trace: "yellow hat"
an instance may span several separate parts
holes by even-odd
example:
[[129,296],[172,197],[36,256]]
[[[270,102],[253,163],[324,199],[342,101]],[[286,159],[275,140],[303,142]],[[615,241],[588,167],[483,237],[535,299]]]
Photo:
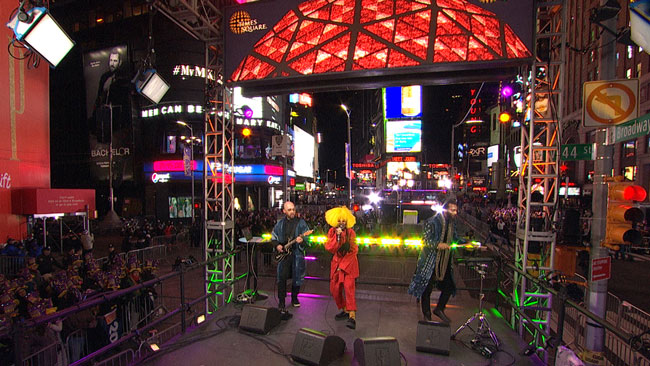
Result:
[[336,207],[329,210],[325,214],[325,218],[327,222],[330,226],[334,227],[338,226],[339,219],[345,220],[348,228],[352,228],[356,222],[356,218],[348,208],[344,206]]

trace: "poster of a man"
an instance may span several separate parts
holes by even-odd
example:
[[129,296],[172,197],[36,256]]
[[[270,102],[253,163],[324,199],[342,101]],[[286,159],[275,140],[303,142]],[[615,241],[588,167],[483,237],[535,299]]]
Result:
[[84,54],[84,75],[86,87],[86,95],[87,115],[91,132],[101,140],[106,140],[104,135],[108,135],[107,127],[112,123],[114,131],[130,125],[130,64],[128,60],[128,46],[122,45],[90,52]]

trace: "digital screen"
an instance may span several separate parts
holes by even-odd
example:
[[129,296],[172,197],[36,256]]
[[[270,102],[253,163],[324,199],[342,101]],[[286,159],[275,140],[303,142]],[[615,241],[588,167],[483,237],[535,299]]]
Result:
[[294,154],[294,169],[298,176],[309,177],[313,177],[314,173],[314,147],[315,141],[314,137],[309,134],[298,127],[294,127],[294,151],[295,151],[300,153]]
[[488,146],[487,159],[487,167],[491,167],[493,163],[499,160],[499,145],[493,145],[489,147]]
[[421,120],[409,120],[407,121],[386,121],[386,152],[389,153],[412,152],[421,152]]
[[389,119],[393,119],[413,117],[422,117],[421,104],[421,86],[406,86],[404,87],[391,87],[385,88],[384,100],[385,112],[385,118]]
[[[569,187],[568,190],[568,196],[580,196],[581,192],[581,188],[579,187]],[[560,187],[558,195],[559,194],[560,196],[564,196],[566,191],[566,187]]]
[[168,197],[169,207],[169,218],[192,218],[192,202],[191,197]]
[[233,104],[236,113],[243,114],[236,111],[245,105],[252,109],[253,113],[252,118],[267,119],[275,121],[279,121],[281,118],[281,110],[278,96],[254,97],[250,98],[242,96],[242,91],[240,87],[235,87],[233,90]]
[[364,169],[355,172],[355,182],[357,186],[371,187],[376,185],[376,175],[374,170]]
[[387,178],[390,182],[390,180],[401,179],[415,179],[419,176],[420,172],[420,162],[387,162]]

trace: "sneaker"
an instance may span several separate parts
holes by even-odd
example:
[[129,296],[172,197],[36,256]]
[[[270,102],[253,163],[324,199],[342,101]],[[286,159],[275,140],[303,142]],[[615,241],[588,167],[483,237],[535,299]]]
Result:
[[356,329],[356,323],[355,319],[351,318],[349,318],[347,322],[346,327],[347,327],[351,329]]
[[299,307],[301,306],[299,301],[297,300],[299,299],[292,299],[292,306],[295,307]]
[[349,318],[349,313],[345,312],[346,311],[341,311],[341,312],[335,315],[335,320],[345,320]]
[[436,316],[440,318],[443,322],[448,323],[450,323],[450,319],[443,313],[445,312],[439,309],[435,309],[433,312]]

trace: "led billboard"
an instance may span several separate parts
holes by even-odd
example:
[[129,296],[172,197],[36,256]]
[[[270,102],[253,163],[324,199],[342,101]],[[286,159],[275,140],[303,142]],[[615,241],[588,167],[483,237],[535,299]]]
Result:
[[314,137],[301,129],[294,126],[294,149],[297,153],[294,156],[294,169],[298,176],[313,178],[314,174],[314,151],[315,141]]
[[398,179],[415,179],[419,176],[420,172],[420,162],[387,162],[387,179],[390,181]]
[[386,153],[398,153],[421,152],[421,138],[422,132],[421,127],[422,123],[421,120],[409,120],[401,121],[386,121]]
[[499,160],[499,145],[493,145],[489,147],[488,146],[487,155],[487,167],[491,167],[493,163]]
[[233,104],[236,112],[244,105],[250,107],[254,114],[248,119],[263,119],[275,121],[281,120],[281,109],[279,99],[281,98],[277,96],[255,97],[250,98],[242,96],[242,89],[236,86],[233,90]]
[[406,86],[404,87],[389,87],[384,89],[384,106],[385,118],[390,119],[395,119],[413,117],[422,117],[421,102],[421,86]]
[[467,80],[468,74],[459,71],[474,71],[473,78],[484,80],[486,75],[493,75],[526,63],[531,57],[534,13],[533,0],[504,0],[495,2],[482,0],[387,0],[379,2],[364,0],[280,0],[249,3],[228,7],[224,12],[225,34],[225,82],[241,85],[261,93],[276,94],[303,89],[322,90],[347,87],[352,85],[367,86],[374,83],[382,86],[397,85],[397,80],[415,83],[423,78],[432,79],[439,75],[448,81],[454,78]]

